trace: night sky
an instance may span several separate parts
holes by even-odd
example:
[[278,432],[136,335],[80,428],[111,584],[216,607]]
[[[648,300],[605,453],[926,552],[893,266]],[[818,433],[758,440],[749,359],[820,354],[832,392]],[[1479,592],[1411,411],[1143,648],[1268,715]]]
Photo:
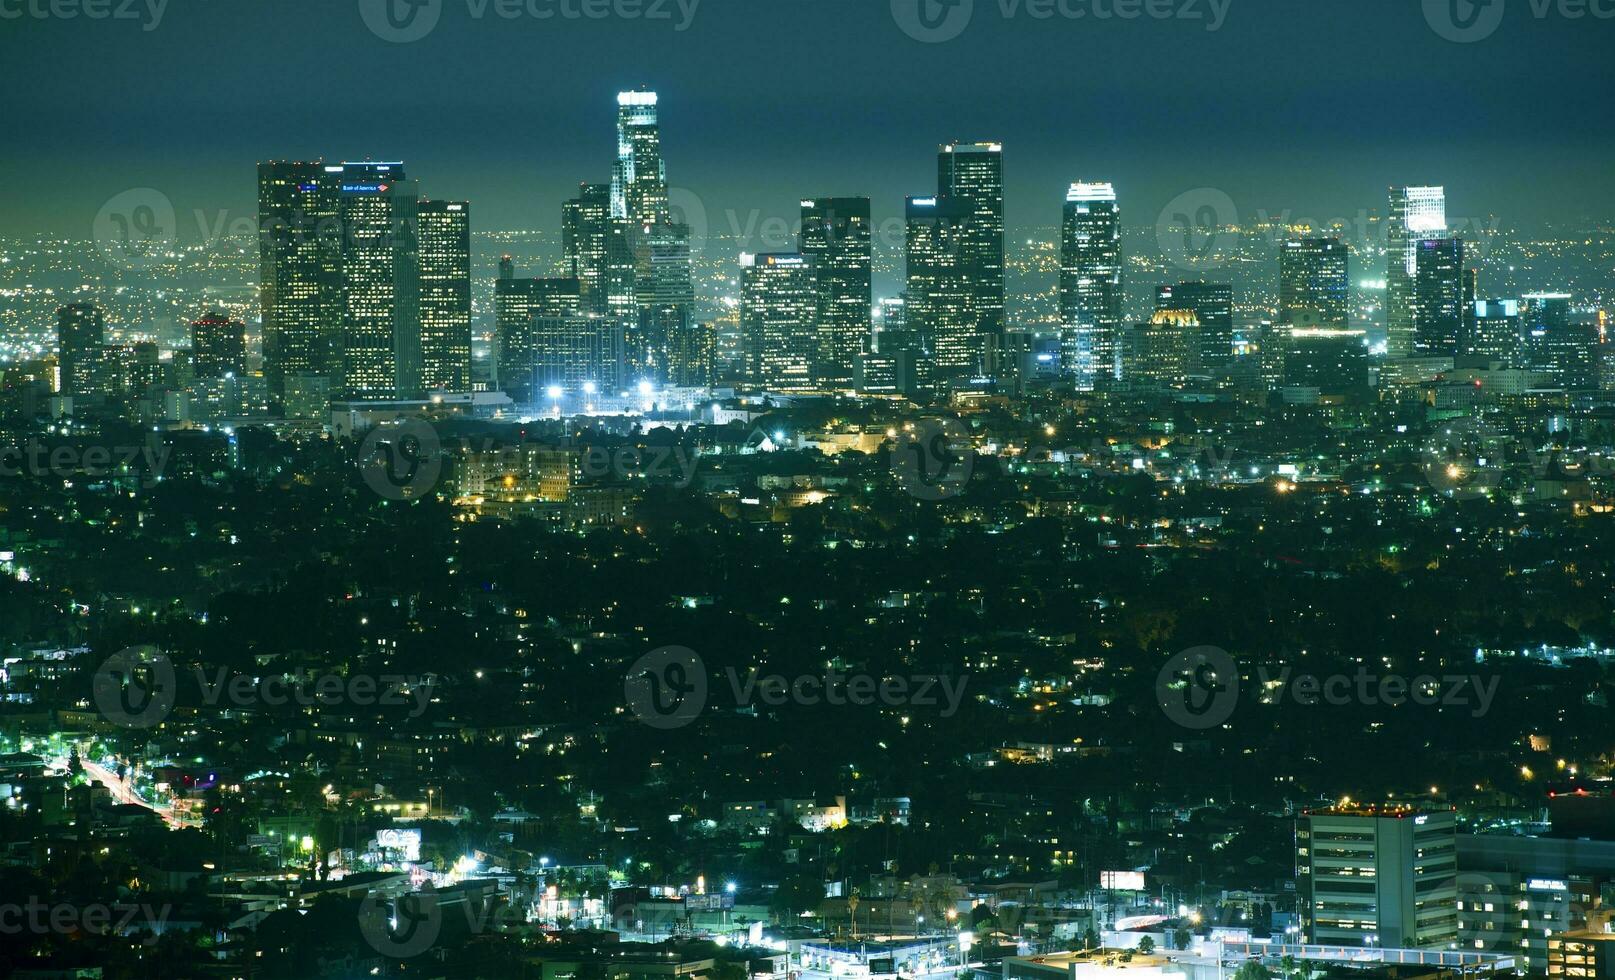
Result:
[[[1615,19],[1533,14],[1533,0],[1509,0],[1497,31],[1475,43],[1453,43],[1432,30],[1420,0],[1227,0],[1226,22],[1213,33],[1210,0],[1191,0],[1196,19],[1093,19],[1116,0],[1083,0],[1084,20],[1003,15],[1004,0],[978,0],[964,33],[945,43],[921,43],[903,32],[889,0],[701,0],[687,31],[674,29],[685,15],[669,0],[664,21],[502,18],[479,0],[442,0],[437,26],[420,41],[391,44],[366,27],[361,0],[170,0],[154,31],[142,0],[135,19],[36,18],[50,0],[0,0],[0,82],[4,83],[1,234],[47,232],[87,238],[97,209],[120,190],[150,185],[168,195],[182,213],[181,235],[194,235],[193,209],[249,220],[254,212],[254,163],[269,158],[405,159],[427,195],[473,201],[476,229],[559,229],[559,206],[581,180],[606,181],[613,155],[614,92],[642,85],[659,90],[669,181],[703,200],[713,234],[748,215],[794,217],[800,196],[864,194],[874,198],[877,219],[900,213],[902,196],[933,191],[938,141],[1000,139],[1006,146],[1009,228],[1055,224],[1066,185],[1077,178],[1115,181],[1128,223],[1149,224],[1170,198],[1203,185],[1227,190],[1245,214],[1259,208],[1324,219],[1382,207],[1390,183],[1446,183],[1452,215],[1496,215],[1506,225],[1615,216],[1615,132],[1608,100],[1615,87]],[[533,0],[547,10],[584,0]]]

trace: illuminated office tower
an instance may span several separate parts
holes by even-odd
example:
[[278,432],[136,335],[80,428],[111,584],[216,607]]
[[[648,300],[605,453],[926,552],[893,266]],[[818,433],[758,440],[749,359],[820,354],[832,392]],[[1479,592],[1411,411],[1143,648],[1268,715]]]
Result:
[[1383,808],[1352,805],[1302,812],[1296,826],[1296,880],[1300,923],[1305,942],[1335,946],[1447,949],[1457,937],[1455,813],[1449,810],[1420,811],[1407,808]]
[[1560,293],[1533,293],[1522,297],[1520,312],[1527,368],[1547,374],[1555,385],[1571,390],[1586,390],[1597,386],[1600,340],[1598,327],[1593,322],[1578,322],[1571,312],[1571,295]]
[[743,254],[741,258],[742,281],[741,322],[747,383],[754,387],[783,392],[813,390],[812,365],[818,350],[816,322],[818,306],[812,259],[799,253]]
[[338,216],[339,175],[317,162],[267,162],[258,164],[259,260],[259,290],[264,352],[264,373],[271,397],[284,404],[289,378],[297,379],[291,386],[300,392],[325,390],[338,380],[342,315],[342,250],[344,235]]
[[642,229],[638,237],[638,267],[636,293],[637,321],[629,335],[629,361],[639,380],[682,386],[702,386],[710,383],[710,361],[698,357],[703,345],[692,340],[691,333],[696,331],[689,226],[661,220]]
[[1062,230],[1059,291],[1062,372],[1075,380],[1078,390],[1091,391],[1119,377],[1123,279],[1118,206],[1113,184],[1079,182],[1071,185],[1066,200]]
[[815,369],[816,382],[824,389],[845,389],[852,385],[858,356],[864,349],[872,330],[872,245],[869,198],[821,198],[801,201],[801,252],[811,259],[816,277],[818,346]]
[[635,382],[629,373],[624,330],[619,320],[595,314],[571,314],[562,316],[539,315],[531,320],[532,358],[529,370],[531,378],[531,401],[540,407],[571,406],[588,410],[596,395],[628,391]]
[[539,320],[561,320],[583,313],[581,282],[575,277],[557,278],[524,278],[501,279],[496,283],[495,304],[496,312],[495,365],[497,386],[518,403],[525,404],[534,402],[538,393],[535,372],[541,359]]
[[1191,281],[1157,288],[1156,311],[1188,310],[1193,312],[1199,325],[1200,342],[1197,361],[1191,358],[1191,371],[1217,372],[1233,358],[1234,338],[1231,285]]
[[81,302],[68,304],[58,309],[58,391],[69,394],[86,393],[90,386],[92,369],[105,342],[105,312],[95,303]]
[[634,247],[628,218],[612,218],[612,185],[582,183],[577,198],[563,203],[563,255],[571,275],[579,279],[583,286],[586,310],[598,313],[627,316],[634,310],[636,279]]
[[1307,323],[1343,329],[1349,326],[1349,295],[1348,256],[1346,246],[1337,238],[1306,238],[1284,241],[1280,255],[1280,295],[1278,316],[1281,323]]
[[[969,214],[960,243],[961,261],[976,330],[986,338],[1001,338],[1005,327],[1004,210],[1004,191],[1001,143],[954,143],[938,147],[938,196],[966,202]],[[987,339],[983,342],[996,350],[1000,345],[998,340]]]
[[1461,239],[1439,238],[1417,242],[1413,289],[1414,331],[1414,353],[1421,356],[1455,354],[1465,321],[1464,300],[1464,249]]
[[231,375],[239,377],[245,375],[246,359],[245,325],[240,321],[232,319],[223,312],[210,312],[191,324],[192,366],[194,377],[199,380],[215,380]]
[[1200,348],[1200,324],[1192,310],[1162,310],[1155,312],[1150,322],[1137,324],[1127,337],[1128,343],[1124,352],[1125,377],[1136,386],[1163,388],[1182,387],[1186,381],[1192,362]]
[[619,92],[617,121],[618,157],[613,171],[610,204],[612,216],[626,219],[641,227],[666,219],[668,215],[668,197],[665,168],[661,153],[658,113],[658,97],[653,91]]
[[1474,303],[1468,330],[1459,352],[1467,356],[1482,357],[1491,362],[1498,362],[1509,368],[1520,367],[1522,348],[1519,302],[1511,299],[1500,300],[1479,300]]
[[347,398],[412,398],[420,393],[422,360],[419,297],[420,285],[418,216],[419,198],[417,182],[406,178],[402,163],[362,162],[325,168],[337,183],[338,214],[342,235],[341,389]]
[[469,206],[463,202],[423,201],[419,202],[419,245],[421,349],[421,387],[426,390],[471,391],[471,315]]
[[980,363],[980,346],[963,259],[970,209],[969,202],[948,198],[909,198],[906,203],[906,318],[908,328],[916,332],[920,345],[929,352],[931,365],[938,380],[976,373]]
[[1415,300],[1414,279],[1418,244],[1421,240],[1438,239],[1446,235],[1447,225],[1444,187],[1398,187],[1390,189],[1389,208],[1390,219],[1387,226],[1387,347],[1389,357],[1402,358],[1412,356],[1415,351]]

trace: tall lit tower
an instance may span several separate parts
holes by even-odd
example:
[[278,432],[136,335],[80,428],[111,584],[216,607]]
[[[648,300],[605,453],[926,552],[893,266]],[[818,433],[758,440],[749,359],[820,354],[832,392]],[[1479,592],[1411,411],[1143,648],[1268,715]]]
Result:
[[657,93],[645,91],[619,92],[617,122],[618,154],[611,185],[611,214],[615,217],[626,218],[642,226],[666,219],[668,211],[668,197],[665,169],[661,154]]
[[970,211],[969,202],[945,197],[909,198],[906,203],[906,314],[908,328],[917,332],[920,343],[929,352],[937,381],[974,373],[979,369],[981,351],[964,264],[964,242]]
[[814,373],[821,387],[836,389],[851,387],[858,357],[872,331],[872,261],[871,206],[869,198],[821,198],[801,201],[801,252],[813,260],[817,292],[819,349]]
[[1457,352],[1465,321],[1464,289],[1464,246],[1461,240],[1449,238],[1424,239],[1417,243],[1413,287],[1414,331],[1414,352],[1421,355],[1451,355]]
[[1418,243],[1422,240],[1438,239],[1445,236],[1447,229],[1445,191],[1441,186],[1391,187],[1389,198],[1389,220],[1387,232],[1387,308],[1388,356],[1395,358],[1411,356],[1415,348],[1414,278]]
[[812,363],[817,353],[817,299],[812,258],[796,253],[741,254],[742,289],[741,316],[746,381],[753,386],[781,392],[813,390]]
[[977,331],[989,337],[1000,337],[1004,329],[1005,308],[1004,237],[1004,188],[1001,143],[956,143],[940,146],[938,157],[938,195],[966,202],[968,217],[960,243],[961,261]]
[[342,389],[349,398],[413,398],[421,389],[422,360],[419,299],[418,185],[405,177],[402,162],[360,162],[325,168],[338,184],[338,212],[342,233],[341,268],[342,298]]
[[421,351],[421,386],[424,390],[471,391],[471,313],[469,205],[464,202],[424,201],[419,202],[419,244]]
[[58,309],[58,341],[59,391],[71,394],[83,393],[88,390],[90,371],[101,346],[105,343],[105,316],[101,306],[88,302],[69,303]]
[[342,237],[337,215],[340,180],[320,162],[270,161],[258,165],[259,255],[260,306],[264,340],[264,372],[271,396],[277,400],[284,398],[288,378],[317,380],[322,385],[337,378],[342,300]]
[[1339,238],[1304,238],[1287,240],[1283,243],[1280,256],[1279,322],[1293,324],[1307,323],[1344,329],[1349,326],[1348,250]]
[[1060,299],[1062,371],[1075,379],[1079,390],[1092,390],[1119,376],[1123,285],[1118,203],[1111,183],[1077,182],[1070,187],[1065,205],[1061,249]]

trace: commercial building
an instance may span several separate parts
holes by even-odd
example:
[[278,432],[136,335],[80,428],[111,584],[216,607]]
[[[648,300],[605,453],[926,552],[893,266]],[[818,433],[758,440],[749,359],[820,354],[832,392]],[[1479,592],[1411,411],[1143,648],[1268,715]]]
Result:
[[1296,877],[1300,927],[1307,942],[1319,944],[1447,949],[1457,941],[1455,816],[1454,811],[1344,805],[1305,812],[1296,820]]

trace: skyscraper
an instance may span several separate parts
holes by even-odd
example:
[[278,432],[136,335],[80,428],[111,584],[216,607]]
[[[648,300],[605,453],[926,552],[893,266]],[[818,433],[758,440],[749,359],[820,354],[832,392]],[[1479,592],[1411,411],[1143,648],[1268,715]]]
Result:
[[536,374],[542,359],[549,356],[541,349],[546,337],[544,321],[564,320],[583,312],[581,282],[573,277],[554,278],[514,278],[497,280],[495,294],[496,320],[495,359],[497,385],[517,403],[531,403],[537,398],[540,386]]
[[1414,279],[1414,353],[1421,355],[1450,355],[1456,353],[1465,322],[1464,299],[1464,249],[1462,240],[1447,238],[1421,240],[1417,243]]
[[73,395],[88,392],[91,380],[91,373],[105,340],[105,316],[101,306],[88,302],[66,304],[58,310],[59,391]]
[[645,91],[618,93],[617,133],[618,153],[611,185],[611,214],[642,226],[666,219],[668,212],[668,198],[665,169],[661,154],[657,93]]
[[1284,241],[1280,256],[1280,283],[1279,322],[1292,324],[1305,323],[1344,329],[1349,326],[1349,294],[1348,257],[1345,245],[1337,238],[1306,238]]
[[571,275],[579,279],[583,286],[586,308],[592,312],[627,316],[634,308],[636,271],[629,219],[612,217],[612,185],[582,183],[577,198],[563,203],[563,254]]
[[419,295],[418,183],[406,178],[401,162],[361,162],[325,168],[337,181],[338,214],[342,230],[342,389],[348,398],[411,398],[420,392],[422,361]]
[[818,302],[812,259],[799,253],[743,254],[740,259],[742,282],[741,318],[746,380],[752,386],[782,392],[813,390],[812,364],[818,352],[817,321]]
[[1004,214],[1004,188],[1002,162],[1002,145],[998,143],[956,143],[939,146],[937,195],[966,202],[968,216],[960,242],[960,258],[977,332],[985,336],[984,345],[996,349],[1005,327]]
[[1079,182],[1070,186],[1065,204],[1061,244],[1060,307],[1062,372],[1075,380],[1079,390],[1091,390],[1119,377],[1123,282],[1118,203],[1112,184]]
[[950,198],[909,198],[906,203],[906,315],[909,329],[916,331],[921,345],[929,352],[937,380],[974,373],[980,365],[980,347],[964,263],[964,241],[971,212],[969,202]]
[[338,375],[340,344],[343,230],[338,217],[339,180],[320,162],[270,162],[258,165],[259,255],[260,306],[263,329],[265,378],[272,398],[283,402],[289,378],[298,378],[298,390],[326,387]]
[[246,360],[245,326],[241,321],[233,320],[223,312],[210,312],[191,324],[192,358],[193,373],[198,380],[214,380],[230,375],[241,376],[245,374]]
[[1200,345],[1197,363],[1191,363],[1191,370],[1218,372],[1233,356],[1234,334],[1231,285],[1194,281],[1180,283],[1175,286],[1162,286],[1157,288],[1156,311],[1188,310],[1193,312],[1199,324]]
[[1127,379],[1136,385],[1159,388],[1181,387],[1185,382],[1192,360],[1198,351],[1200,325],[1192,310],[1162,310],[1154,313],[1150,322],[1137,324],[1127,337],[1128,342],[1124,353]]
[[1409,809],[1346,806],[1305,812],[1296,821],[1296,869],[1298,908],[1305,942],[1329,945],[1445,949],[1457,939],[1455,814],[1449,810],[1422,812]]
[[421,350],[421,386],[424,390],[471,391],[471,310],[469,206],[463,202],[425,201],[419,202],[419,247]]
[[1447,228],[1445,193],[1443,186],[1395,187],[1390,190],[1387,232],[1387,332],[1388,354],[1392,357],[1409,357],[1415,352],[1414,276],[1418,241],[1443,237]]
[[1501,363],[1510,368],[1520,366],[1522,349],[1519,304],[1515,299],[1501,300],[1479,300],[1474,303],[1468,334],[1460,346],[1459,353]]
[[801,201],[801,252],[810,258],[816,275],[818,350],[814,375],[821,388],[840,389],[852,386],[858,356],[863,350],[872,330],[872,243],[869,198],[821,198]]
[[691,350],[688,334],[695,329],[693,288],[689,227],[683,224],[659,221],[638,230],[636,303],[639,315],[629,342],[629,360],[639,379],[660,383],[696,386],[710,383],[705,363],[677,353]]

